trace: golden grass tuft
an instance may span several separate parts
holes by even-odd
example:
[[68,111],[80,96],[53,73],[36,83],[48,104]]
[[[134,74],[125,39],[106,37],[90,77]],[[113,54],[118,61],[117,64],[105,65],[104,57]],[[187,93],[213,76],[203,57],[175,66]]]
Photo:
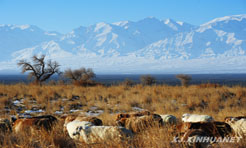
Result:
[[[104,125],[115,125],[115,115],[119,113],[132,111],[137,108],[146,109],[159,114],[171,114],[181,118],[181,114],[188,113],[207,114],[213,116],[215,120],[222,121],[227,116],[246,116],[246,88],[238,86],[229,87],[211,84],[197,85],[192,85],[188,87],[161,85],[144,86],[140,85],[127,86],[123,85],[113,86],[108,87],[100,85],[92,87],[84,87],[71,85],[67,85],[61,83],[56,85],[50,84],[40,86],[34,85],[17,84],[13,85],[6,85],[0,84],[0,109],[1,117],[7,117],[10,115],[16,115],[17,112],[22,113],[25,111],[18,111],[12,101],[19,99],[24,99],[23,103],[28,110],[35,106],[46,111],[40,114],[54,114],[56,110],[63,111],[64,114],[71,114],[70,109],[79,110],[76,114],[85,113],[91,111],[93,107],[96,114],[99,109],[105,111],[97,117],[103,120]],[[102,144],[87,145],[73,140],[63,133],[63,125],[59,124],[54,131],[48,134],[39,133],[31,136],[25,133],[19,134],[12,133],[7,135],[0,135],[0,147],[21,147],[25,148],[38,147],[62,147],[96,147],[100,148],[105,147],[155,147],[159,148],[166,147],[170,148],[175,147],[183,147],[179,144],[169,142],[173,139],[174,133],[168,128],[157,128],[145,131],[137,135],[131,140],[120,143],[111,142]],[[246,147],[245,140],[240,143],[233,145],[233,147]]]

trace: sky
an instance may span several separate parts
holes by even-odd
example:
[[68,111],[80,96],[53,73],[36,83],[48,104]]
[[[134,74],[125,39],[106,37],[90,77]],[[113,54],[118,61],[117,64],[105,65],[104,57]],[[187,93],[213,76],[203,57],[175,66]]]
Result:
[[100,22],[104,22],[111,23],[125,20],[136,21],[152,16],[162,20],[163,19],[171,18],[177,21],[182,21],[190,23],[194,25],[199,25],[207,22],[215,18],[229,15],[246,14],[246,0],[0,0],[0,24],[16,24],[20,25],[25,24],[35,25],[47,31],[57,31],[63,33],[67,33],[80,26],[88,26]]

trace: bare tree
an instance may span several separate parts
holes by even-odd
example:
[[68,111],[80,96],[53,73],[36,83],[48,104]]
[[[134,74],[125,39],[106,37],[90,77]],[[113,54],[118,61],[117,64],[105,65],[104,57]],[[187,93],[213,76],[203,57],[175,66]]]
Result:
[[45,55],[41,55],[40,57],[37,57],[35,54],[32,58],[32,63],[25,60],[21,60],[16,64],[22,68],[22,73],[29,72],[28,78],[34,78],[35,85],[36,84],[40,84],[50,78],[53,74],[58,73],[59,73],[59,66],[60,66],[56,61],[52,62],[51,60],[45,61]]
[[156,83],[156,79],[150,75],[144,75],[140,77],[140,80],[143,85],[154,85],[152,84]]
[[191,76],[183,74],[178,74],[180,75],[176,75],[176,78],[180,80],[182,85],[183,86],[187,87],[189,84],[192,78],[191,77]]
[[74,84],[83,85],[89,85],[92,81],[90,80],[96,76],[92,69],[90,68],[87,69],[82,67],[82,68],[74,70],[69,69],[64,72],[64,77],[65,77],[74,81]]

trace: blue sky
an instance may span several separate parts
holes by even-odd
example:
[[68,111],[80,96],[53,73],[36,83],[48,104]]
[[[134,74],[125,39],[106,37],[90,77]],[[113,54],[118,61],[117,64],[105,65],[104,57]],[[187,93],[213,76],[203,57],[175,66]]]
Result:
[[0,0],[0,24],[29,24],[36,25],[43,29],[51,31],[58,31],[64,33],[70,32],[71,30],[80,26],[88,26],[101,21],[111,23],[123,20],[137,21],[149,16],[153,16],[159,19],[164,19],[171,18],[178,21],[184,21],[195,25],[199,25],[208,21],[214,18],[229,15],[242,14],[246,14],[246,0]]

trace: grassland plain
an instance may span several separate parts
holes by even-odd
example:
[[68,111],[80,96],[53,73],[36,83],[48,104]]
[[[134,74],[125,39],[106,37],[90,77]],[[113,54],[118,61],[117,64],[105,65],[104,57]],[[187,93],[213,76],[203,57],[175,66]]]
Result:
[[[246,116],[246,88],[239,86],[230,87],[211,84],[192,85],[188,87],[176,86],[160,85],[144,86],[139,84],[132,86],[123,85],[107,86],[82,87],[71,85],[59,84],[41,85],[43,86],[23,84],[5,85],[0,85],[0,112],[1,117],[8,118],[12,115],[23,115],[32,114],[36,115],[43,114],[51,114],[58,117],[64,114],[77,114],[81,113],[98,115],[98,118],[102,119],[104,125],[115,125],[115,117],[117,113],[128,112],[135,110],[145,109],[160,114],[172,114],[179,118],[185,113],[190,113],[205,114],[213,116],[216,121],[223,121],[226,116]],[[101,144],[95,144],[89,145],[70,139],[63,131],[63,125],[60,121],[51,133],[41,132],[37,131],[37,134],[29,134],[25,132],[19,134],[11,133],[6,135],[0,134],[0,143],[1,147],[18,147],[22,148],[45,147],[121,147],[155,147],[160,148],[171,147],[175,148],[185,146],[180,143],[172,143],[173,138],[176,134],[175,129],[165,127],[149,129],[136,135],[134,138],[118,143],[111,141]],[[215,147],[246,147],[245,139],[238,143],[220,143],[213,146]]]

